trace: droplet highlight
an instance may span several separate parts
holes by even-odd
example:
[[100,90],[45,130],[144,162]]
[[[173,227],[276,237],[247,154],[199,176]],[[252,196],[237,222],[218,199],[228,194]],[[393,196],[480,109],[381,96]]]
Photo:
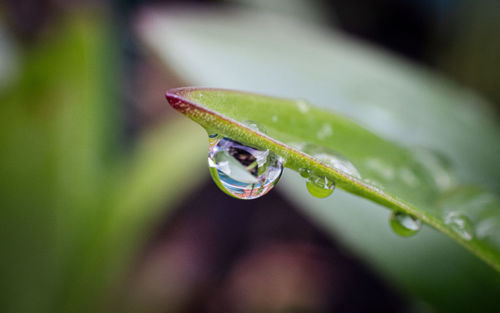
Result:
[[461,213],[457,212],[450,212],[445,218],[445,224],[451,227],[454,232],[463,239],[467,240],[471,240],[474,236],[474,229],[471,220],[465,215]]
[[422,226],[422,222],[417,218],[411,215],[404,212],[396,211],[392,211],[390,219],[390,223],[391,227],[395,233],[401,236],[406,237],[412,236],[419,232]]
[[216,141],[210,144],[208,158],[209,170],[214,181],[220,189],[230,196],[241,199],[254,199],[262,196],[271,190],[278,181],[282,173],[283,167],[279,158],[273,153],[268,150],[261,150],[247,146],[239,142],[226,138],[218,137]]

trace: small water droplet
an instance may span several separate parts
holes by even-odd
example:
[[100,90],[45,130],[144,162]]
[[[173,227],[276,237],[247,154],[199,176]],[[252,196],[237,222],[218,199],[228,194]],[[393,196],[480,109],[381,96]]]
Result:
[[419,232],[422,226],[422,222],[417,218],[409,214],[403,212],[397,211],[392,211],[390,219],[390,224],[392,228],[395,233],[401,236],[406,237],[412,236]]
[[297,107],[301,113],[307,113],[310,109],[310,105],[306,100],[302,99],[297,99],[296,102]]
[[465,215],[459,212],[451,212],[446,215],[445,220],[445,224],[451,227],[454,232],[462,238],[466,240],[471,240],[474,236],[474,231],[471,220]]
[[384,191],[384,186],[379,183],[378,182],[368,178],[364,178],[363,181],[365,183],[371,187],[374,190],[381,193]]
[[214,181],[222,191],[234,197],[241,199],[254,199],[262,196],[272,189],[279,179],[282,173],[283,167],[278,157],[273,153],[268,150],[261,150],[244,145],[228,138],[221,138],[219,137],[215,143],[210,145],[208,159],[210,172]]
[[306,143],[304,144],[294,144],[298,149],[311,156],[325,165],[331,167],[348,175],[352,177],[360,179],[361,175],[354,165],[344,156],[338,152],[325,147],[314,144]]
[[331,180],[324,176],[309,175],[306,179],[306,183],[307,189],[310,194],[318,198],[325,198],[331,195],[335,188],[335,183]]
[[415,174],[411,169],[406,167],[403,167],[399,169],[399,176],[403,182],[405,182],[408,186],[413,187],[418,187],[416,186],[420,185],[420,181]]
[[394,179],[396,175],[396,171],[392,166],[381,159],[373,157],[370,157],[365,160],[365,165],[366,167],[375,177],[384,181],[389,181],[394,180]]
[[456,179],[453,173],[453,165],[450,159],[441,153],[427,148],[418,147],[413,149],[412,153],[419,164],[426,169],[428,173],[433,179],[436,186],[440,191],[444,191],[453,188],[456,184]]
[[262,133],[267,134],[265,128],[259,123],[251,120],[247,120],[247,121],[242,122],[251,129],[255,131],[261,132]]
[[483,220],[477,225],[476,230],[476,237],[500,249],[500,217],[494,216]]
[[317,133],[317,138],[321,140],[325,139],[329,137],[333,134],[333,131],[330,125],[326,123],[324,123],[320,130]]

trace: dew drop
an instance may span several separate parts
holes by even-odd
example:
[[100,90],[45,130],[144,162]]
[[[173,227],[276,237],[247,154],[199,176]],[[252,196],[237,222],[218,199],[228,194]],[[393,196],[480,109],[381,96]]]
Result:
[[277,156],[268,150],[261,150],[244,145],[236,141],[226,138],[218,137],[215,142],[210,144],[208,158],[209,170],[214,181],[220,189],[229,195],[241,199],[254,199],[262,196],[272,189],[279,179],[282,173],[283,167],[281,162]]
[[422,221],[409,214],[403,212],[397,211],[392,211],[390,219],[390,224],[392,228],[395,233],[401,236],[406,237],[412,236],[419,232],[422,226]]
[[474,231],[471,220],[465,215],[459,212],[450,212],[445,218],[445,224],[451,227],[453,231],[463,239],[467,240],[471,240],[474,236]]
[[412,152],[416,160],[428,173],[432,178],[438,190],[442,191],[441,192],[452,189],[456,184],[456,179],[454,175],[454,170],[453,165],[450,159],[443,154],[437,151],[426,148],[419,147],[413,149]]
[[297,107],[301,113],[307,113],[310,109],[310,105],[306,100],[302,99],[297,99],[296,102]]
[[244,124],[251,129],[255,131],[261,132],[262,133],[267,134],[266,131],[263,126],[259,123],[251,120],[248,120],[243,122],[243,124]]
[[306,187],[310,194],[318,198],[326,198],[332,194],[335,188],[335,183],[331,180],[326,177],[321,176],[312,175],[306,178]]
[[325,123],[324,123],[320,130],[317,133],[317,138],[321,140],[325,139],[331,136],[332,136],[333,132],[331,127],[329,124]]
[[344,156],[338,152],[325,147],[314,144],[306,143],[304,144],[295,144],[300,150],[306,153],[327,166],[331,167],[348,175],[352,177],[360,179],[361,175],[355,166]]
[[383,160],[378,158],[370,157],[365,160],[365,165],[369,172],[379,180],[386,181],[391,181],[395,179],[397,172],[395,168],[394,168]]

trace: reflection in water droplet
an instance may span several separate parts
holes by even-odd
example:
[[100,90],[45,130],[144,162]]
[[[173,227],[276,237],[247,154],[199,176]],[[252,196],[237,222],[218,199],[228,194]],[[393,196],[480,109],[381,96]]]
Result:
[[219,138],[218,139],[218,134],[214,132],[211,132],[207,131],[209,139],[209,146],[212,146],[218,142]]
[[471,240],[474,236],[474,231],[471,220],[465,215],[459,212],[449,212],[445,218],[445,224],[449,225],[455,233],[465,240]]
[[234,197],[242,199],[255,199],[265,194],[272,189],[279,179],[281,175],[283,167],[278,157],[273,153],[268,150],[260,150],[246,146],[236,141],[226,138],[218,138],[210,145],[208,158],[209,168],[210,172],[215,183],[226,193]]
[[300,144],[293,144],[293,146],[297,148],[303,152],[311,156],[325,165],[331,167],[348,175],[352,177],[360,179],[361,175],[354,165],[344,156],[338,152],[325,147],[313,144],[305,143]]
[[308,169],[304,168],[300,168],[299,170],[299,174],[304,178],[309,178],[311,175],[311,171]]
[[324,198],[330,196],[333,192],[335,188],[335,184],[331,179],[330,181],[327,177],[321,176],[312,175],[306,178],[306,186],[310,194],[318,198]]
[[422,225],[421,221],[415,217],[406,213],[397,211],[392,211],[390,219],[390,224],[392,228],[395,233],[401,236],[408,237],[414,235],[421,229]]

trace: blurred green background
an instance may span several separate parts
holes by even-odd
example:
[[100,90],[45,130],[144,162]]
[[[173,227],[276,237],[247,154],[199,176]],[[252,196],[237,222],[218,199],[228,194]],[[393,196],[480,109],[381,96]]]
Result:
[[[492,167],[490,177],[466,175],[498,192],[498,116],[500,100],[500,6],[498,1],[339,0],[117,1],[7,0],[0,5],[0,312],[485,312],[499,312],[500,276],[447,238],[428,228],[413,239],[400,239],[390,232],[386,222],[387,210],[339,191],[329,203],[310,198],[292,173],[286,174],[279,189],[255,201],[238,201],[225,196],[209,179],[205,158],[208,146],[203,129],[170,109],[163,96],[167,89],[184,85],[207,84],[211,87],[231,87],[281,96],[304,97],[317,104],[335,108],[378,133],[400,142],[440,145],[469,149],[476,167]],[[415,89],[421,93],[409,99],[383,87],[392,72],[384,68],[402,68],[410,83],[424,81],[420,86],[453,85],[436,103],[428,101],[425,88]],[[318,64],[288,47],[317,44],[318,55],[351,56],[340,73],[328,64]],[[370,84],[364,73],[380,74],[381,85]],[[382,55],[384,61],[370,69],[372,55]],[[374,101],[350,101],[352,92]],[[473,119],[470,125],[446,112]],[[431,138],[437,124],[445,126]],[[165,20],[165,30],[154,23]],[[265,27],[277,27],[267,36]],[[271,37],[273,45],[262,44]],[[350,44],[359,40],[369,45]]]

